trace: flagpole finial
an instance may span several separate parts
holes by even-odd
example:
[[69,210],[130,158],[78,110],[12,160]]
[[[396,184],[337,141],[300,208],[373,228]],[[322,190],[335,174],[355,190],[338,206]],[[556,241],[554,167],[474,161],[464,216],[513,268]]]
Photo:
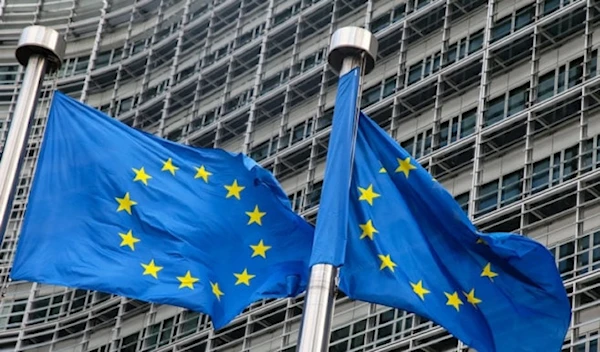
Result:
[[37,54],[45,58],[47,62],[47,72],[58,70],[61,66],[66,47],[66,43],[63,37],[55,30],[51,28],[42,26],[35,25],[24,28],[21,35],[15,55],[19,63],[24,66],[28,64],[30,57]]
[[364,75],[372,71],[375,65],[378,48],[378,42],[375,36],[369,31],[361,27],[349,26],[337,29],[332,36],[330,46],[328,57],[328,62],[332,69],[337,73],[342,72],[343,64],[345,58],[352,57],[359,58],[364,57],[365,62],[364,71]]

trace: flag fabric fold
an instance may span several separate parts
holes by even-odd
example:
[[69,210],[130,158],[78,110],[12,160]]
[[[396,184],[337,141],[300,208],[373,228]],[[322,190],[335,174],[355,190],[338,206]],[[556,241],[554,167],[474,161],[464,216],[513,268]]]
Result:
[[359,68],[355,68],[346,74],[340,77],[333,118],[331,135],[326,158],[325,177],[323,185],[315,232],[314,242],[310,265],[325,263],[339,266],[343,263],[346,249],[346,234],[348,214],[350,203],[348,197],[340,196],[348,193],[350,189],[350,177],[354,150],[353,139],[355,138],[357,123],[357,102],[360,74]]
[[313,228],[291,210],[287,197],[273,176],[248,157],[217,149],[194,148],[165,140],[134,129],[56,91],[54,96],[11,274],[12,280],[25,280],[107,292],[150,302],[174,305],[209,314],[216,329],[225,325],[251,303],[259,299],[295,296],[305,289],[308,279],[308,265],[313,239]]

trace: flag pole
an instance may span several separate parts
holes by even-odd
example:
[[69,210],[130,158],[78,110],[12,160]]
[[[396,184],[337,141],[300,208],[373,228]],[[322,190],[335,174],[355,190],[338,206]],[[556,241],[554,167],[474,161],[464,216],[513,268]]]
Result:
[[22,65],[26,67],[23,80],[20,88],[8,135],[6,139],[0,164],[0,236],[4,235],[10,216],[15,188],[18,181],[24,153],[27,144],[31,122],[34,115],[43,78],[46,73],[60,68],[65,51],[66,43],[57,31],[47,27],[39,26],[30,26],[23,29],[15,54],[17,61]]
[[[332,316],[336,287],[337,268],[330,264],[316,264],[312,266],[305,301],[304,312],[300,329],[297,352],[328,352]],[[360,27],[341,27],[332,35],[328,57],[328,62],[332,70],[339,73],[340,77],[358,67],[363,70],[362,75],[368,74],[374,67],[378,46],[378,42],[372,33]],[[355,119],[358,113],[358,108],[355,114]]]

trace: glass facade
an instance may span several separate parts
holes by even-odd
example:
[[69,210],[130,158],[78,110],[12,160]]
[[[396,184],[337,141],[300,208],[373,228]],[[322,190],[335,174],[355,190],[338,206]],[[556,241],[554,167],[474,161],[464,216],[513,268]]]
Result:
[[[8,277],[52,92],[56,88],[132,126],[175,141],[201,147],[216,147],[248,153],[279,178],[295,210],[314,224],[318,207],[338,77],[325,64],[331,33],[341,26],[355,25],[371,29],[380,45],[376,68],[363,79],[361,107],[445,186],[482,231],[512,231],[536,239],[552,250],[572,303],[574,317],[562,351],[598,352],[600,302],[600,78],[597,73],[600,23],[600,0],[587,0],[33,0],[0,0],[0,144],[5,140],[24,70],[12,58],[22,27],[32,24],[51,26],[66,36],[68,46],[63,67],[45,79],[8,229],[0,249],[0,351],[295,351],[304,297],[256,302],[224,329],[214,332],[207,316],[174,307],[150,304],[97,292],[10,281]],[[405,311],[350,300],[339,292],[336,303],[329,351],[469,351],[466,347],[434,323]]]

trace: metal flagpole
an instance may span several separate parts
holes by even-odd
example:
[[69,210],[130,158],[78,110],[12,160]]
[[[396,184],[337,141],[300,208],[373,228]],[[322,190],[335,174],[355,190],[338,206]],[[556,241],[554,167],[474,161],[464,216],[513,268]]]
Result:
[[3,150],[2,158],[0,162],[0,218],[0,236],[5,233],[12,206],[14,193],[18,180],[24,152],[27,144],[31,122],[33,118],[43,77],[48,72],[60,68],[65,51],[66,43],[57,31],[43,26],[31,26],[25,28],[22,33],[15,54],[18,61],[21,65],[26,66],[24,77],[19,93],[9,132]]
[[[329,264],[317,264],[312,266],[305,301],[304,312],[300,330],[297,352],[324,352],[328,351],[331,324],[337,273],[337,268]],[[340,77],[358,66],[364,70],[361,74],[366,75],[374,68],[378,47],[378,42],[372,33],[360,27],[344,27],[337,30],[332,36],[328,58],[328,63],[333,70],[339,73]]]

